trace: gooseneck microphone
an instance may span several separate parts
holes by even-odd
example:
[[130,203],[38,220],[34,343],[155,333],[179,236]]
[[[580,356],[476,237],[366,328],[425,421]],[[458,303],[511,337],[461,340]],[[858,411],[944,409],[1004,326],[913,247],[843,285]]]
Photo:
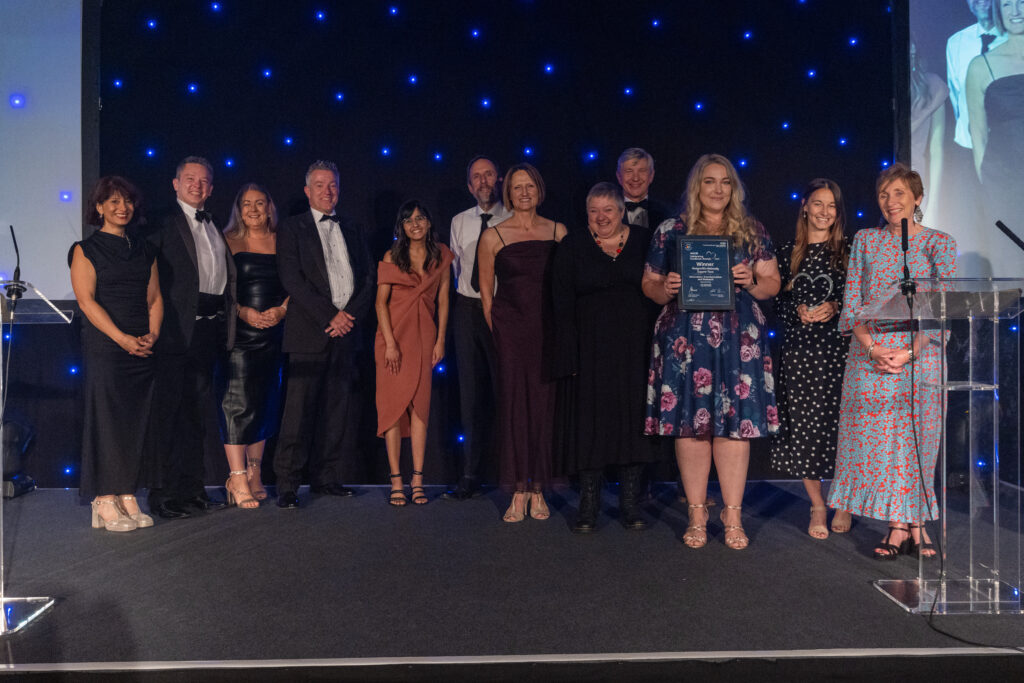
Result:
[[14,247],[16,258],[16,265],[11,283],[6,284],[4,288],[8,298],[11,302],[12,310],[16,305],[17,300],[21,298],[26,289],[24,285],[21,281],[20,270],[20,254],[12,224],[9,227]]
[[916,294],[916,285],[911,278],[909,269],[908,258],[909,245],[908,222],[907,218],[901,218],[901,225],[902,250],[903,254],[903,277],[900,283],[901,291],[907,298],[909,304],[912,308],[912,299],[914,294]]

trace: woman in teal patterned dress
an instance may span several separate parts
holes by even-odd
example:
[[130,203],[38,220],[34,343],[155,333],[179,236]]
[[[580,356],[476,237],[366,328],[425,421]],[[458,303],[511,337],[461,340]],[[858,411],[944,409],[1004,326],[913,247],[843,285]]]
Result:
[[[749,455],[749,440],[775,432],[778,426],[771,361],[765,341],[765,317],[758,302],[773,297],[780,289],[780,276],[770,239],[764,229],[746,210],[744,189],[731,162],[719,154],[702,155],[689,174],[682,216],[661,223],[652,240],[642,284],[645,295],[664,307],[655,325],[648,385],[645,433],[675,437],[675,452],[689,506],[689,524],[683,540],[691,548],[701,548],[707,543],[707,482],[713,458],[725,503],[721,516],[725,531],[724,542],[731,549],[744,549],[749,543],[740,521]],[[681,280],[676,268],[676,236],[681,235],[729,235],[732,239],[734,257],[732,275],[736,290],[734,311],[695,311],[678,309],[677,298]]]

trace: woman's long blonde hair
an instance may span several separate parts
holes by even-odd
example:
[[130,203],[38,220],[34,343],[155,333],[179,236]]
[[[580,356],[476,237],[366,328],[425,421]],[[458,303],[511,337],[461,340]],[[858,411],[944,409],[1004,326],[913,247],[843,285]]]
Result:
[[712,153],[701,156],[693,166],[688,176],[686,190],[683,200],[684,207],[681,216],[688,229],[688,234],[720,234],[711,232],[703,217],[703,208],[699,197],[701,184],[705,170],[710,164],[719,164],[725,168],[731,184],[731,193],[730,200],[723,213],[724,234],[732,238],[734,244],[738,249],[751,244],[756,252],[763,246],[753,218],[748,212],[745,203],[745,189],[732,163],[724,156]]

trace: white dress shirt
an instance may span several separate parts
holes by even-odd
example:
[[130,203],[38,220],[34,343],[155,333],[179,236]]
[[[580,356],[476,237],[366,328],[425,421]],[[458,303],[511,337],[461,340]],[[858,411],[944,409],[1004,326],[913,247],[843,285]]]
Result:
[[349,301],[354,292],[354,275],[351,265],[350,257],[345,240],[339,225],[333,221],[320,221],[325,214],[311,207],[311,212],[318,231],[326,263],[333,304],[338,310],[343,310]]
[[179,199],[177,200],[187,220],[195,244],[199,279],[199,291],[202,293],[218,295],[224,292],[227,282],[226,253],[226,246],[223,239],[211,221],[198,222],[195,217],[197,210]]
[[456,280],[458,293],[465,296],[480,299],[480,294],[471,287],[471,279],[481,228],[481,214],[488,213],[492,215],[488,222],[488,226],[494,226],[508,219],[513,214],[506,210],[501,202],[496,202],[486,213],[477,205],[454,216],[451,223],[450,245],[454,256],[452,265]]
[[[639,207],[631,211],[626,210],[625,222],[629,224],[638,225],[645,227],[652,227],[648,225],[648,210],[641,207]],[[642,198],[638,203],[649,199],[649,195]]]
[[981,54],[982,44],[981,34],[988,34],[997,36],[989,46],[990,50],[1006,41],[1006,36],[998,36],[996,27],[984,32],[980,24],[976,23],[955,33],[948,39],[946,48],[947,78],[950,94],[950,98],[956,118],[955,141],[958,145],[970,149],[972,145],[969,129],[969,120],[966,101],[965,82],[969,65],[972,59]]

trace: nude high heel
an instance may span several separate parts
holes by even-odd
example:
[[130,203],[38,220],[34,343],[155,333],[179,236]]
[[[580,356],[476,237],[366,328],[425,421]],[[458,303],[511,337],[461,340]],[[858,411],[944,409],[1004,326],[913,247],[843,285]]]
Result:
[[[105,529],[112,532],[126,532],[134,530],[138,527],[137,522],[123,513],[115,502],[115,498],[111,497],[102,500],[94,499],[91,504],[92,508],[92,512],[91,527],[97,529]],[[114,518],[109,520],[102,517],[99,512],[102,507],[114,513]]]
[[[136,498],[132,495],[122,495],[118,497],[118,506],[125,515],[136,522],[138,528],[145,528],[154,526],[154,521],[152,517],[142,512],[138,505]],[[132,513],[128,512],[126,502],[131,502],[135,504],[137,512]]]

